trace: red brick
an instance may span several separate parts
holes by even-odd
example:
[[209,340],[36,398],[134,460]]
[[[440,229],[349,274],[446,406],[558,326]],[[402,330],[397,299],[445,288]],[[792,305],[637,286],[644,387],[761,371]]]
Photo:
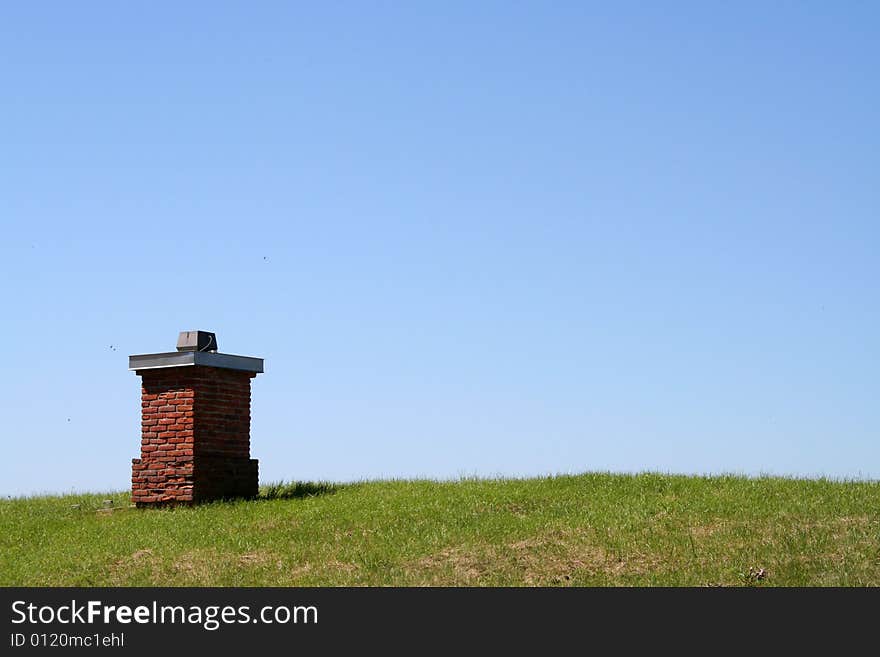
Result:
[[142,459],[132,461],[132,498],[139,507],[154,504],[189,503],[222,495],[256,492],[257,463],[249,457],[250,397],[250,381],[256,374],[199,366],[191,368],[163,371],[145,370],[137,372],[143,378],[142,395]]

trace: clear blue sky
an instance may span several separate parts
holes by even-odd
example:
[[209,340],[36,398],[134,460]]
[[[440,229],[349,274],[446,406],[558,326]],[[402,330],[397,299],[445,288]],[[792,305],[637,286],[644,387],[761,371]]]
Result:
[[215,330],[222,351],[266,358],[266,371],[253,386],[252,455],[261,461],[261,480],[399,477],[515,476],[599,470],[880,477],[880,294],[880,82],[880,8],[872,2],[517,3],[497,2],[206,3],[16,2],[0,8],[0,191],[3,376],[0,382],[0,495],[127,488],[139,445],[139,379],[126,369],[128,354],[172,350],[180,329]]

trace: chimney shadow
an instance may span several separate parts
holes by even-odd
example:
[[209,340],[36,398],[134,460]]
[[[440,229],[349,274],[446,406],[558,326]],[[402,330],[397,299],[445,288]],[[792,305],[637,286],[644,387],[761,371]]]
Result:
[[333,494],[345,486],[324,482],[273,482],[261,486],[257,500],[298,499]]

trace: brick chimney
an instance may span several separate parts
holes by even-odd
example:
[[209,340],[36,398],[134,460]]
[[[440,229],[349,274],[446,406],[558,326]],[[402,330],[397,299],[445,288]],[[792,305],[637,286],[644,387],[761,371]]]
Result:
[[132,500],[138,507],[189,504],[215,499],[256,496],[258,491],[258,461],[250,458],[250,380],[263,371],[263,359],[218,353],[216,335],[202,331],[185,331],[180,333],[176,352],[135,355],[129,356],[129,368],[142,378],[142,417],[141,458],[132,460]]

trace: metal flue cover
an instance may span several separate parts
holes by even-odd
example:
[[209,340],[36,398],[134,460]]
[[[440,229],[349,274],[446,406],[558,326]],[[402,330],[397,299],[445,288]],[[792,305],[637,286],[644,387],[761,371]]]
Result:
[[177,343],[177,351],[182,352],[188,352],[192,351],[199,352],[218,352],[218,347],[216,337],[214,333],[200,330],[184,331],[180,332]]

